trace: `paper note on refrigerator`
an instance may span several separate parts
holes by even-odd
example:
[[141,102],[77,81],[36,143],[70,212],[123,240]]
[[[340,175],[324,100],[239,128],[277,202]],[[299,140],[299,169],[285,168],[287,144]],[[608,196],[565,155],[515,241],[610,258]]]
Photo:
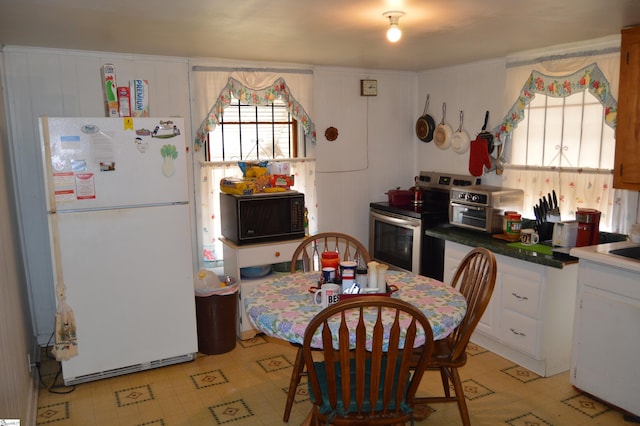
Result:
[[100,164],[100,171],[111,171],[115,170],[114,141],[115,140],[104,133],[102,131],[101,133],[93,135],[91,137],[93,156],[95,163]]

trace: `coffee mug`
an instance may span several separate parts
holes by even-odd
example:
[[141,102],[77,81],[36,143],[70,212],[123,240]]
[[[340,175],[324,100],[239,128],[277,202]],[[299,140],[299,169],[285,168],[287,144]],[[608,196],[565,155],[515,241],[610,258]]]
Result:
[[341,286],[337,284],[323,284],[321,288],[315,292],[314,301],[317,305],[321,305],[323,309],[324,308],[336,303],[340,300],[340,294]]
[[349,290],[355,282],[355,278],[357,266],[357,263],[354,261],[341,261],[340,264],[340,274],[342,281],[342,290],[345,294],[348,288]]
[[532,229],[525,229],[521,230],[520,238],[520,242],[525,245],[534,245],[538,243],[539,241],[539,235]]

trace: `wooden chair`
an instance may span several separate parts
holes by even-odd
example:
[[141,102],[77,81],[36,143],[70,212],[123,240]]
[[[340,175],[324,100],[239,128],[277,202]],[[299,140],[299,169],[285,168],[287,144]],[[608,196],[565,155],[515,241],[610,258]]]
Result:
[[[309,390],[312,403],[311,424],[358,425],[379,425],[402,424],[413,419],[413,403],[415,394],[433,347],[433,336],[430,324],[424,314],[414,306],[399,299],[381,296],[360,296],[341,301],[321,311],[310,323],[305,332],[302,349],[305,365],[308,372]],[[414,348],[419,329],[424,331],[425,343],[418,348]],[[312,348],[312,340],[317,333],[321,338],[323,350]],[[411,367],[414,356],[416,369],[412,372]]]
[[[445,396],[427,397],[417,397],[415,403],[457,402],[463,424],[466,426],[470,425],[469,413],[467,407],[458,368],[463,367],[467,360],[466,349],[471,336],[486,309],[492,295],[495,284],[497,269],[495,256],[488,250],[481,247],[477,247],[468,253],[463,259],[457,269],[451,284],[463,294],[467,302],[467,311],[461,323],[447,338],[435,341],[433,352],[427,363],[427,369],[440,371]],[[454,385],[455,396],[451,396],[449,385],[450,381]],[[414,368],[419,368],[416,363]]]
[[[353,260],[365,265],[372,260],[367,250],[363,244],[352,236],[346,234],[335,232],[326,232],[310,236],[304,239],[299,245],[292,255],[291,268],[291,273],[297,272],[298,263],[302,260],[303,272],[316,271],[320,271],[322,268],[320,260],[322,251],[335,251],[339,253],[341,260]],[[298,386],[302,377],[306,375],[304,365],[301,348],[298,344],[299,349],[296,354],[283,419],[284,422],[288,422]]]
[[353,237],[346,234],[335,232],[326,232],[310,236],[304,239],[297,248],[292,257],[291,268],[292,273],[297,272],[297,262],[302,259],[303,269],[304,272],[313,271],[319,271],[322,269],[320,261],[322,251],[335,251],[339,253],[341,260],[352,260],[365,265],[372,260],[368,252],[363,244]]

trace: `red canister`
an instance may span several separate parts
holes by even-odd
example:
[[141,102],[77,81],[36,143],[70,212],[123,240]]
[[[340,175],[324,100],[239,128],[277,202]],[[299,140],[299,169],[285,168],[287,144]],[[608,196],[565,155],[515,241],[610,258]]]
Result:
[[336,275],[338,275],[340,260],[339,259],[339,253],[334,251],[324,251],[321,255],[321,262],[322,268],[331,267],[335,268]]

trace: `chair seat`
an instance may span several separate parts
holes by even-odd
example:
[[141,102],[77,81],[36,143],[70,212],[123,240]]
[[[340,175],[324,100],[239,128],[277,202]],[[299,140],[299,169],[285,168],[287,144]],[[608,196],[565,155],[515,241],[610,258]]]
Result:
[[427,363],[427,368],[454,367],[460,367],[466,364],[467,358],[466,352],[463,352],[457,359],[453,359],[452,356],[455,346],[450,339],[443,339],[434,342],[434,349]]
[[[333,410],[329,402],[326,367],[324,362],[316,362],[315,365],[321,387],[323,404],[319,408],[321,414],[331,416]],[[350,392],[351,398],[349,407],[344,407],[341,402],[338,402],[337,413],[345,417],[349,413],[357,413],[358,411],[355,399],[356,391],[356,382],[355,378],[356,370],[355,359],[350,359]],[[367,413],[371,411],[372,407],[372,403],[369,399],[369,395],[371,378],[371,364],[370,360],[366,360],[365,373],[365,398],[362,411]],[[341,372],[338,363],[335,363],[336,367],[337,397],[338,401],[342,401]],[[382,392],[385,386],[381,384],[373,409],[375,411],[381,412],[384,408],[382,398]],[[412,410],[405,400],[401,400],[400,409],[404,414],[410,414]],[[311,383],[308,383],[308,389],[311,401],[315,403],[317,399],[315,397]],[[386,408],[391,411],[395,410],[395,400],[392,399]],[[397,389],[397,382],[395,379],[391,389],[394,394]],[[382,370],[380,375],[384,377],[386,370],[384,360]],[[405,386],[409,386],[409,380],[407,380]]]

